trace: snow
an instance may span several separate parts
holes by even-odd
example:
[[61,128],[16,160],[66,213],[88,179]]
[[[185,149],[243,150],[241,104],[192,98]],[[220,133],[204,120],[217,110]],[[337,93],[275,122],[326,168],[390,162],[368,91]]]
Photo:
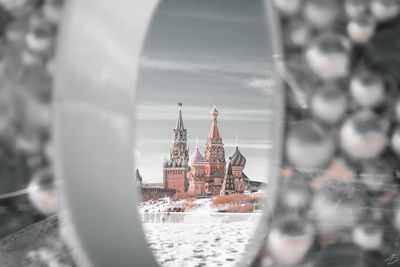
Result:
[[149,241],[149,245],[161,266],[229,266],[235,266],[245,252],[246,247],[252,236],[259,217],[257,214],[247,214],[240,220],[229,222],[229,218],[235,214],[222,215],[198,215],[194,216],[187,213],[182,223],[151,223],[147,222],[143,224],[146,237]]
[[164,198],[157,201],[150,201],[140,204],[139,208],[142,218],[144,231],[149,243],[149,245],[161,266],[170,267],[179,266],[227,266],[227,267],[236,265],[245,252],[246,247],[250,241],[260,217],[261,213],[218,213],[212,208],[210,199],[197,199],[193,201],[194,206],[187,212],[165,212],[172,207],[177,207],[184,204],[184,201],[173,201],[169,198]]

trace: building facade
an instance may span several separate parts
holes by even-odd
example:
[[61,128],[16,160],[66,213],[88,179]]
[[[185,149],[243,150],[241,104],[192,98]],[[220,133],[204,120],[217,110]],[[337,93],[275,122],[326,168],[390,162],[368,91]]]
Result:
[[194,194],[198,197],[202,197],[219,195],[223,195],[235,193],[242,193],[247,189],[244,179],[245,176],[243,170],[246,163],[245,157],[241,154],[237,145],[229,158],[230,159],[227,167],[226,168],[225,152],[224,145],[218,129],[217,120],[219,114],[215,106],[211,113],[211,126],[205,147],[204,156],[200,152],[198,142],[194,152],[191,156],[189,162],[189,167],[187,177],[189,184],[188,192]]
[[184,127],[182,112],[182,103],[179,103],[179,107],[177,125],[173,130],[173,134],[169,158],[164,160],[163,169],[163,184],[165,189],[173,189],[179,192],[188,192],[198,197],[203,197],[236,193],[242,193],[248,189],[249,180],[243,172],[246,162],[246,160],[239,150],[237,144],[230,156],[228,166],[226,166],[225,153],[224,145],[218,129],[218,117],[219,113],[215,106],[211,112],[211,126],[205,146],[204,157],[201,153],[197,142],[195,150],[189,160],[189,150],[187,144],[187,131]]
[[177,123],[176,127],[173,130],[172,142],[170,148],[170,153],[169,158],[164,160],[163,167],[163,184],[165,189],[174,189],[178,192],[186,192],[188,188],[188,182],[186,177],[188,170],[189,151],[187,145],[187,131],[184,126],[182,115],[182,103],[178,103],[179,107]]

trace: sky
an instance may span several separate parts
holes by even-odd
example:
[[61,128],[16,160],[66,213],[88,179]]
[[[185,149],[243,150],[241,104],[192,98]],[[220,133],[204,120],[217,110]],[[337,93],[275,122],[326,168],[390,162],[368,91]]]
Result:
[[269,155],[271,144],[271,104],[273,100],[272,61],[269,37],[262,14],[263,8],[260,0],[164,0],[158,8],[150,26],[142,54],[136,95],[137,103],[136,116],[135,163],[146,183],[162,182],[162,166],[164,157],[169,155],[173,128],[175,127],[178,113],[178,102],[183,102],[182,110],[184,123],[188,133],[189,154],[193,154],[197,137],[200,150],[203,154],[211,123],[210,112],[215,104],[219,112],[218,125],[225,149],[226,159],[234,149],[236,135],[238,135],[238,145],[247,162],[244,172],[253,180],[265,182],[268,177]]

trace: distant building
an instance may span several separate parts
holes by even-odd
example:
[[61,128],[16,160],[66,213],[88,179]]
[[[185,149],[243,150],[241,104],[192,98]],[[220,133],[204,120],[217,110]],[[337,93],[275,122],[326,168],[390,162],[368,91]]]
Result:
[[141,175],[140,174],[138,169],[136,169],[135,174],[135,178],[136,186],[138,187],[142,187],[142,182],[143,180]]
[[253,191],[251,187],[251,181],[243,172],[246,163],[246,159],[241,153],[237,145],[229,158],[230,160],[227,168],[226,166],[224,145],[221,138],[217,124],[217,118],[219,114],[215,106],[211,112],[212,121],[203,157],[200,151],[198,142],[194,151],[189,160],[187,142],[187,131],[184,127],[182,115],[182,104],[179,103],[178,119],[176,128],[173,131],[173,137],[171,146],[169,159],[164,159],[163,170],[163,180],[164,188],[169,189],[174,189],[178,192],[188,192],[194,194],[199,197],[204,197],[214,195],[222,195],[236,193],[242,193],[246,191]]
[[188,187],[186,177],[188,169],[189,151],[187,147],[187,131],[184,127],[182,115],[182,103],[179,103],[179,108],[177,124],[175,129],[173,129],[172,143],[170,149],[170,154],[169,159],[165,159],[163,165],[163,180],[164,188],[169,189],[174,189],[178,192],[186,192]]

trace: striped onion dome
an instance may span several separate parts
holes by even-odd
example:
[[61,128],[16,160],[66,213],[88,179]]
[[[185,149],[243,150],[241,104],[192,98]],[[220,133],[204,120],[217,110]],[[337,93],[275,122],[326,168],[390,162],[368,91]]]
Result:
[[235,149],[231,155],[230,154],[231,164],[233,166],[240,166],[244,167],[246,163],[246,159],[241,153],[238,148],[238,146],[236,146]]
[[200,166],[205,164],[206,162],[203,156],[200,152],[198,146],[196,146],[196,150],[195,151],[191,156],[189,160],[189,165],[192,166],[196,165],[197,166],[201,165]]

